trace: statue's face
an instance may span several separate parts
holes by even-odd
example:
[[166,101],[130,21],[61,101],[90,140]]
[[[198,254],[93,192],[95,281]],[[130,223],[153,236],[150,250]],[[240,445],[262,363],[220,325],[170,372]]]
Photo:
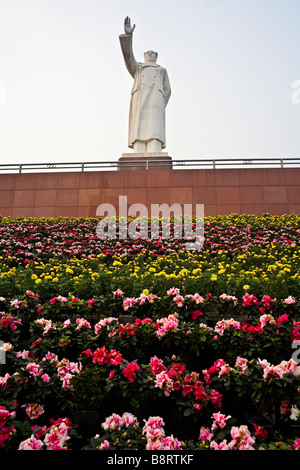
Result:
[[154,51],[148,50],[150,51],[145,52],[144,54],[144,58],[145,62],[156,62],[157,60],[158,54]]

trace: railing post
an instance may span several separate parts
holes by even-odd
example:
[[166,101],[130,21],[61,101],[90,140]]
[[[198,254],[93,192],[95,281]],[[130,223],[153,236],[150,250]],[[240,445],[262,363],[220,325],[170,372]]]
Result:
[[149,164],[148,166],[149,163],[147,159],[146,161],[146,170],[150,169],[149,168]]
[[84,163],[82,163],[82,166],[81,171],[84,172]]
[[283,159],[280,159],[281,164],[281,168],[283,168]]
[[215,160],[213,160],[213,169],[215,169]]
[[19,173],[23,172],[22,171],[22,164],[20,164],[19,167]]

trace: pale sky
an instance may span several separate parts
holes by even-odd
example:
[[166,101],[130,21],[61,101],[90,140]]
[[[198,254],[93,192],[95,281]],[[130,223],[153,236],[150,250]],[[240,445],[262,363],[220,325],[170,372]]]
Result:
[[4,0],[0,0],[0,164],[12,163],[114,161],[131,150],[127,148],[128,119],[131,87],[133,80],[125,68],[118,37],[123,31],[124,17],[129,16],[135,27],[133,43],[136,60],[143,61],[143,52],[151,48],[158,52],[158,63],[167,69],[172,89],[172,93],[166,112],[166,151],[175,159],[300,157],[300,93],[292,99],[297,90],[291,87],[300,85],[300,0]]

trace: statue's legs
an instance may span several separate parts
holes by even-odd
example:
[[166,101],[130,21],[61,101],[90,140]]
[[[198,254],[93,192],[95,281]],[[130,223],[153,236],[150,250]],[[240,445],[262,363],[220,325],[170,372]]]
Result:
[[135,141],[133,145],[133,149],[135,153],[154,153],[161,152],[162,150],[162,144],[160,140],[156,139],[151,139],[150,141],[146,142],[139,141]]
[[135,153],[146,153],[147,149],[147,142],[135,141],[133,145],[133,149]]
[[148,153],[157,152],[161,152],[162,150],[162,142],[157,139],[151,139],[151,140],[147,142],[147,151]]

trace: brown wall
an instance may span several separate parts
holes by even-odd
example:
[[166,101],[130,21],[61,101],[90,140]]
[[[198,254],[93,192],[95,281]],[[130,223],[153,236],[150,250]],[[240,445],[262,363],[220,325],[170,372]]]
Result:
[[147,205],[149,212],[151,203],[204,204],[205,215],[219,215],[235,213],[260,215],[267,213],[278,215],[293,213],[300,214],[300,168],[235,169],[157,170],[114,171],[57,173],[15,174],[0,174],[0,212],[1,216],[20,217],[55,217],[59,216],[76,217],[95,217],[97,205],[104,203],[113,204],[117,210],[119,195],[128,195],[128,207],[135,202]]

